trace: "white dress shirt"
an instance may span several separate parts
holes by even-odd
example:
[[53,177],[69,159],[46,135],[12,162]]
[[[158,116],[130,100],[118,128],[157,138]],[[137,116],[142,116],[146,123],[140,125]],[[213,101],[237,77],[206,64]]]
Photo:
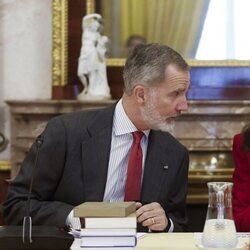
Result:
[[[127,171],[129,156],[130,149],[132,148],[133,140],[132,132],[138,131],[138,130],[128,117],[126,114],[122,105],[122,99],[117,104],[115,109],[113,123],[112,134],[111,149],[109,162],[107,179],[105,191],[103,200],[111,202],[124,200],[124,193],[127,176]],[[144,135],[141,140],[141,145],[143,154],[142,175],[143,178],[143,172],[148,140],[149,130],[143,131]]]

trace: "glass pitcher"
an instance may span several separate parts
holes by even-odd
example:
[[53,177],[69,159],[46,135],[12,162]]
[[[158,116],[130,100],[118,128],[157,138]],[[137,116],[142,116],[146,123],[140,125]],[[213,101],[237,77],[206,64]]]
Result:
[[232,191],[233,183],[227,182],[210,182],[207,183],[209,194],[209,200],[206,220],[202,236],[202,243],[203,247],[212,248],[232,248],[236,247],[237,243],[236,229],[233,218],[232,205]]

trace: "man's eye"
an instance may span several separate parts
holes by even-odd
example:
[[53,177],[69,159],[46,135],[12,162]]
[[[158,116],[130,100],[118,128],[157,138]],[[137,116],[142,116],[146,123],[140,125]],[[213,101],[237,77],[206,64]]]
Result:
[[175,91],[175,96],[179,96],[179,95],[181,91]]

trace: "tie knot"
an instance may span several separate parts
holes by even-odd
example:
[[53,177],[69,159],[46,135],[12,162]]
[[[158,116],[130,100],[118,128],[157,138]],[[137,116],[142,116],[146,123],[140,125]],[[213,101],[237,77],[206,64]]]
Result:
[[144,134],[143,132],[139,131],[134,131],[136,132],[132,132],[133,138],[135,143],[140,143],[141,140]]

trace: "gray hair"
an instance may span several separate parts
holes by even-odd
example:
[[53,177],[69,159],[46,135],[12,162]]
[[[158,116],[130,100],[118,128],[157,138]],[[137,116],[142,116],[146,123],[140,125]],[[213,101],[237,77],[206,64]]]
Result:
[[125,64],[123,73],[124,85],[124,91],[126,94],[130,94],[135,86],[140,83],[149,86],[153,86],[164,81],[166,76],[165,72],[167,67],[171,64],[177,66],[181,70],[185,71],[189,71],[189,66],[180,54],[171,48],[165,45],[156,44],[155,42],[151,44],[139,45],[129,54]]

